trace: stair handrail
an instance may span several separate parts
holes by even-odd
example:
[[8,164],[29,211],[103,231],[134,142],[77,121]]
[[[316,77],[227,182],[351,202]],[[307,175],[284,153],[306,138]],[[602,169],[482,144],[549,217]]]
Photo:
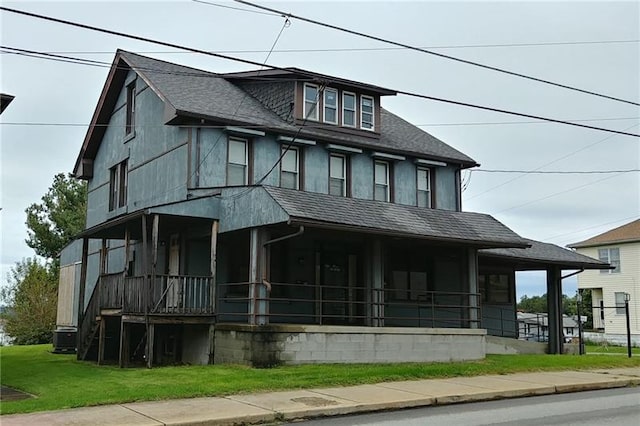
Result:
[[96,322],[96,318],[99,314],[100,310],[100,293],[99,289],[100,285],[100,277],[97,277],[96,282],[87,306],[82,315],[80,325],[78,328],[78,340],[77,349],[78,359],[83,359],[86,355],[87,350],[90,345],[85,342],[91,331],[92,325]]

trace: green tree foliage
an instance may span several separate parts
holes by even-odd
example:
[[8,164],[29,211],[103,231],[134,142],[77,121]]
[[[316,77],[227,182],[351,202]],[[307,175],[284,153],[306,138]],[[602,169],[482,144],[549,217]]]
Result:
[[27,258],[18,263],[13,267],[8,275],[9,286],[3,288],[0,294],[2,299],[9,307],[4,315],[5,321],[5,331],[13,340],[14,344],[23,344],[28,345],[33,344],[50,343],[52,339],[52,331],[55,327],[57,304],[57,270],[50,264],[42,264],[37,259]]
[[[535,296],[529,297],[525,295],[521,297],[520,301],[517,305],[517,309],[520,311],[530,313],[548,313],[547,302],[547,297],[545,293],[541,296]],[[572,316],[577,314],[577,307],[576,296],[568,297],[567,295],[563,295],[563,313],[567,315]]]
[[84,229],[85,224],[87,191],[85,182],[77,180],[70,174],[59,173],[55,176],[51,186],[42,198],[42,202],[31,204],[25,211],[27,215],[26,224],[28,228],[28,237],[26,241],[27,245],[35,250],[36,254],[50,260],[55,259],[63,248],[79,233]]

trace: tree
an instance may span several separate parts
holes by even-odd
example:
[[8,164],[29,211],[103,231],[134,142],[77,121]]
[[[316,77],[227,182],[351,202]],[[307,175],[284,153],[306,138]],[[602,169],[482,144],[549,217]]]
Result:
[[85,223],[87,190],[85,182],[77,180],[70,174],[59,173],[55,176],[51,186],[42,198],[42,202],[31,204],[25,211],[27,215],[26,224],[28,228],[28,237],[26,241],[27,245],[35,250],[36,254],[50,260],[56,259],[62,249],[79,233],[84,229]]
[[57,304],[57,269],[50,264],[41,264],[37,259],[27,258],[18,263],[13,267],[8,275],[9,286],[2,289],[0,295],[3,301],[9,305],[5,315],[5,332],[12,337],[14,344],[31,344],[50,343],[52,339],[52,331],[55,327]]
[[[541,296],[535,296],[529,297],[525,295],[521,297],[520,301],[517,305],[517,309],[523,312],[532,313],[547,313],[548,311],[546,293]],[[577,314],[577,302],[575,296],[571,297],[563,294],[562,299],[563,309],[563,313],[567,315],[572,316]]]

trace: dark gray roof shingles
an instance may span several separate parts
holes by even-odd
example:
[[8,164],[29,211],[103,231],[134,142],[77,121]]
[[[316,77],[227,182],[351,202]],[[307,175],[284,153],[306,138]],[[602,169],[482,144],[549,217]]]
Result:
[[259,126],[292,134],[324,140],[341,142],[361,147],[442,160],[471,166],[477,164],[474,160],[431,135],[381,107],[381,133],[379,138],[341,132],[332,130],[330,125],[325,128],[318,128],[314,126],[299,128],[283,117],[284,111],[274,111],[236,85],[217,74],[159,60],[123,51],[119,51],[123,58],[132,68],[145,77],[156,91],[180,113]]
[[290,217],[307,221],[320,222],[359,228],[376,232],[408,235],[442,241],[462,241],[488,247],[526,247],[527,243],[515,233],[492,217],[484,214],[431,209],[377,201],[343,197],[265,186],[266,190]]

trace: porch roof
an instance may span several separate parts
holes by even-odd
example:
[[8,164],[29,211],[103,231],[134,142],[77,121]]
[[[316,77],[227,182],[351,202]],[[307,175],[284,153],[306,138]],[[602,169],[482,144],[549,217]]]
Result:
[[510,229],[489,215],[477,213],[440,210],[369,200],[341,197],[323,194],[265,186],[266,191],[288,216],[288,222],[328,228],[334,228],[379,234],[426,239],[438,241],[463,243],[479,247],[514,247],[525,248],[529,246],[528,241],[520,237]]
[[519,248],[503,248],[483,249],[479,251],[479,256],[484,257],[507,261],[514,266],[516,270],[528,270],[545,269],[549,265],[559,266],[564,269],[611,269],[609,264],[558,246],[550,243],[545,243],[530,239],[524,239],[529,243],[530,247],[525,249]]

